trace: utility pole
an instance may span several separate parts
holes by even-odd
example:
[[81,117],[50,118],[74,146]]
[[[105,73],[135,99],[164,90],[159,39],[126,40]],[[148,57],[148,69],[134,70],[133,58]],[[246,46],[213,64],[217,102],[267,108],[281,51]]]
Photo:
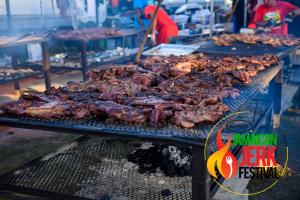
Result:
[[11,30],[12,29],[12,25],[11,14],[10,4],[10,0],[6,0],[5,3],[6,1],[6,14],[8,29]]
[[247,26],[247,21],[248,13],[247,8],[248,0],[244,0],[244,23],[243,24],[245,29]]
[[211,13],[210,18],[210,37],[214,36],[213,35],[213,32],[215,20],[214,9],[214,0],[210,0],[210,9]]

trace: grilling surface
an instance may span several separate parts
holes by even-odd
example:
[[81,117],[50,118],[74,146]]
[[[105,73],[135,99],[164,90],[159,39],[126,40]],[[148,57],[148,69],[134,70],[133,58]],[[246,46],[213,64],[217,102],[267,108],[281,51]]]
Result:
[[[192,129],[183,129],[168,123],[160,124],[156,127],[152,127],[146,124],[130,124],[114,122],[109,122],[93,118],[84,120],[68,119],[51,119],[51,120],[9,115],[3,113],[0,117],[0,124],[15,126],[17,125],[24,128],[28,128],[63,131],[71,131],[74,133],[80,133],[97,135],[106,134],[121,136],[130,136],[155,139],[178,141],[188,143],[192,143],[197,142],[202,143],[206,139],[211,127],[210,125],[198,125]],[[236,99],[226,98],[225,97],[224,102],[229,108],[231,113],[237,111],[254,95],[259,93],[264,88],[265,88],[278,72],[282,69],[281,64],[270,68],[260,73],[252,79],[252,83],[248,85],[241,85],[237,88],[240,90],[240,95]]]
[[194,128],[197,124],[214,123],[225,113],[229,111],[229,107],[222,102],[225,97],[237,98],[241,92],[232,86],[237,83],[249,84],[259,71],[263,71],[278,62],[275,56],[267,55],[260,57],[243,57],[209,58],[201,54],[188,56],[171,56],[166,58],[156,57],[147,58],[142,61],[140,66],[127,66],[96,70],[88,72],[88,82],[77,82],[68,83],[66,87],[52,88],[43,93],[26,95],[21,96],[19,101],[6,104],[1,107],[4,111],[9,114],[47,119],[61,119],[67,117],[81,120],[92,116],[109,121],[118,121],[133,124],[139,124],[150,123],[152,127],[157,127],[159,123],[170,123],[182,128]]

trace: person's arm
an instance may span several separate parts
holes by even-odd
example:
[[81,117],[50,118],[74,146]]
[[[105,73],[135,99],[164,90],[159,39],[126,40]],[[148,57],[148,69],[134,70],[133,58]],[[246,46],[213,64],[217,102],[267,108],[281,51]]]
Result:
[[293,4],[286,2],[284,2],[282,6],[284,10],[284,15],[292,15],[297,16],[295,15],[300,15],[300,9],[296,6],[293,5]]
[[285,11],[285,16],[286,14],[285,21],[290,22],[292,22],[295,17],[299,15],[300,15],[300,9],[297,7],[289,3],[285,2],[285,7],[284,5]]
[[296,9],[291,11],[290,13],[291,13],[296,16],[299,16],[300,14],[300,8],[298,8]]
[[297,9],[293,11],[296,15],[300,15],[300,8],[297,8]]

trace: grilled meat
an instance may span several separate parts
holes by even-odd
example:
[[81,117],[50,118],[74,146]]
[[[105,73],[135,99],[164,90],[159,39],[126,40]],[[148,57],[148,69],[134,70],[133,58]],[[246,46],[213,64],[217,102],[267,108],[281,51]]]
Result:
[[143,123],[146,121],[146,117],[141,110],[128,106],[115,103],[111,101],[97,101],[92,105],[92,109],[95,110],[95,114],[99,116],[104,116],[106,115],[110,118],[121,121],[132,123]]
[[[141,66],[133,65],[112,66],[111,68],[93,70],[88,73],[88,82],[69,82],[65,87],[51,88],[43,93],[20,96],[18,101],[2,105],[1,108],[5,113],[20,116],[27,116],[45,119],[57,119],[66,118],[85,119],[93,116],[108,121],[120,121],[130,123],[143,123],[148,122],[155,126],[161,123],[171,123],[184,128],[191,128],[203,123],[212,123],[219,119],[229,109],[221,100],[227,97],[234,98],[239,97],[240,91],[234,88],[234,84],[246,84],[251,82],[251,77],[255,76],[258,72],[266,69],[279,61],[275,56],[267,55],[256,57],[225,57],[219,58],[207,57],[202,54],[195,54],[188,56],[148,57],[141,61]],[[233,41],[229,36],[225,36],[225,41]],[[249,41],[257,39],[249,37]]]
[[93,40],[107,37],[116,36],[120,36],[124,34],[123,32],[115,29],[105,28],[91,28],[87,29],[78,30],[70,31],[61,31],[54,34],[54,36],[56,39],[67,40]]
[[214,41],[215,46],[231,46],[235,40],[236,41],[241,42],[247,44],[254,44],[261,43],[267,45],[274,46],[272,47],[289,46],[296,46],[300,44],[300,39],[291,37],[292,36],[285,36],[269,34],[256,35],[248,34],[233,34],[227,35],[229,34],[225,34],[223,35],[218,37],[216,36],[211,39]]

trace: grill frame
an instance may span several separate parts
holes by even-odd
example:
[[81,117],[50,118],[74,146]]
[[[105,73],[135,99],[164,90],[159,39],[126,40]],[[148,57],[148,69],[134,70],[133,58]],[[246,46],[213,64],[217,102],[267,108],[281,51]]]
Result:
[[[89,197],[94,197],[93,190],[92,188],[97,188],[100,180],[100,182],[108,180],[105,178],[98,180],[100,174],[106,171],[111,171],[115,167],[104,168],[98,166],[102,166],[99,157],[108,155],[108,159],[112,159],[113,156],[117,159],[121,159],[122,155],[126,155],[128,148],[122,148],[122,144],[118,147],[118,152],[112,151],[113,153],[106,153],[111,151],[101,147],[97,147],[104,145],[99,142],[106,139],[95,137],[93,138],[98,140],[99,143],[87,143],[86,140],[93,140],[88,136],[84,136],[77,139],[65,147],[61,148],[55,152],[45,156],[40,157],[24,165],[1,176],[0,177],[0,187],[2,191],[15,192],[21,194],[31,195],[41,197],[46,197],[56,199],[64,199],[68,200],[75,199],[82,200],[99,199],[97,198],[90,198],[84,195],[92,195]],[[190,181],[184,186],[185,190],[181,191],[183,193],[176,193],[175,197],[165,198],[161,197],[158,190],[149,192],[146,196],[148,200],[161,199],[167,199],[172,200],[179,196],[181,200],[186,199],[191,199],[192,192],[191,189],[191,177],[180,178],[162,178],[169,181],[167,185],[174,185],[176,181]],[[97,177],[92,179],[99,181],[88,183],[89,178],[83,175],[82,176],[84,180],[82,182],[78,177],[81,170],[77,169],[80,165],[90,170],[90,166],[97,166],[95,169],[99,169],[99,174],[94,176],[87,172],[83,174],[89,174],[89,177]],[[262,108],[258,110],[260,111],[259,116],[255,121],[255,127],[258,128],[262,118],[272,109],[272,103],[265,103],[261,102]],[[145,199],[139,195],[138,189],[134,190],[132,186],[128,188],[121,188],[123,196],[125,194],[130,195],[129,199]],[[217,192],[218,186],[211,179],[209,182],[210,189],[209,187],[211,198]],[[129,176],[129,182],[135,182],[135,179],[142,180],[140,176],[149,178],[149,175],[145,175],[135,174],[133,177]],[[240,157],[240,149],[238,148],[232,151],[236,157]],[[66,176],[65,179],[61,180],[57,179],[67,174],[76,174],[70,178]],[[73,190],[68,187],[73,184],[80,186],[72,193]],[[48,182],[51,180],[55,183],[59,183],[63,186],[56,186]],[[113,149],[116,145],[108,143],[108,148]],[[251,103],[254,105],[259,101],[254,99]],[[222,183],[225,178],[220,178],[217,182]],[[79,163],[81,164],[76,164],[71,170],[72,163]],[[47,173],[55,169],[57,170],[53,173]],[[125,175],[121,179],[128,179]],[[40,172],[47,169],[45,173]],[[138,188],[143,190],[143,186]],[[68,169],[72,171],[67,173]],[[57,174],[61,172],[64,175]],[[96,151],[101,152],[100,155]],[[121,170],[117,167],[117,171]],[[108,139],[109,140],[117,140],[115,139]],[[96,147],[100,150],[95,150]],[[92,161],[89,164],[88,160]],[[41,180],[35,180],[39,178]],[[79,182],[73,182],[74,180]]]

